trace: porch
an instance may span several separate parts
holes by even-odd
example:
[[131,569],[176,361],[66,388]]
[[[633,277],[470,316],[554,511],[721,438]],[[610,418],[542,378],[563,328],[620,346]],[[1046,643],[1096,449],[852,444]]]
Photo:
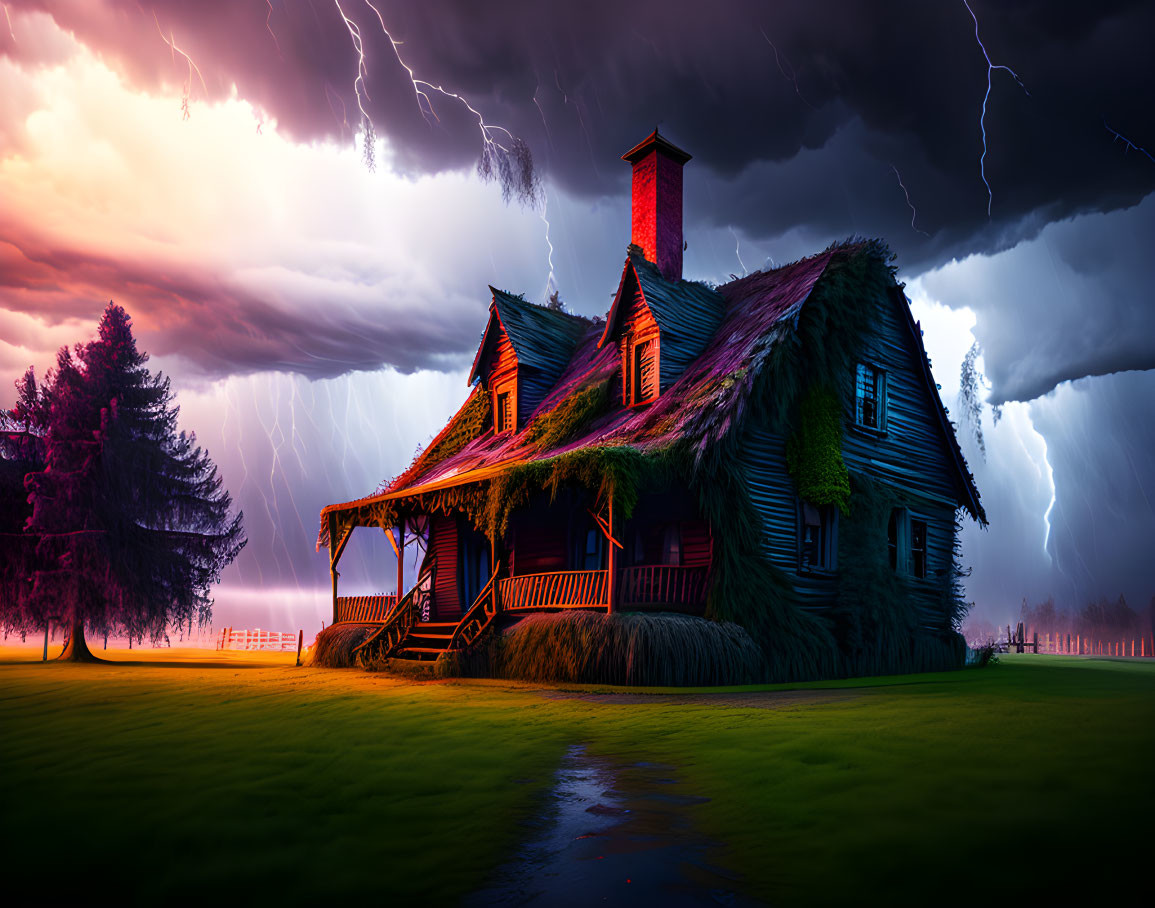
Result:
[[[555,571],[507,577],[497,581],[497,596],[500,610],[510,612],[574,608],[598,610],[610,608],[610,570]],[[638,565],[616,571],[613,607],[625,610],[658,610],[700,614],[704,611],[708,577],[708,566]]]

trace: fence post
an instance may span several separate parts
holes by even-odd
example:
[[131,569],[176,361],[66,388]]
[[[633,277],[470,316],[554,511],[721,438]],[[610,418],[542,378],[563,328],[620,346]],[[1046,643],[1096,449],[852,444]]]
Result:
[[299,629],[299,633],[297,649],[296,666],[301,666],[301,654],[303,642],[303,629]]

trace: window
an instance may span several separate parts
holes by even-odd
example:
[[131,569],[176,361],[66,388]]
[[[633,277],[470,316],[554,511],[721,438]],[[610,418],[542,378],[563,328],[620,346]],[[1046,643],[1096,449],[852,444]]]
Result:
[[925,521],[912,519],[910,523],[911,549],[911,567],[913,576],[924,579],[927,575],[927,525]]
[[510,382],[496,389],[494,405],[494,420],[496,433],[510,432],[516,428],[516,387],[514,383]]
[[801,570],[833,570],[836,566],[837,536],[837,511],[833,506],[818,507],[808,502],[799,502],[799,564]]
[[653,341],[645,341],[636,345],[634,349],[634,376],[633,403],[639,403],[651,400],[657,397],[657,365]]
[[856,423],[860,426],[881,432],[886,430],[886,373],[875,366],[859,362],[856,373]]
[[657,398],[659,394],[659,346],[657,338],[636,342],[632,335],[622,339],[623,405],[628,406],[649,402]]
[[912,517],[905,508],[897,508],[891,511],[888,526],[888,548],[889,562],[892,570],[918,578],[925,578],[928,572],[927,557],[927,542],[928,526],[925,520]]

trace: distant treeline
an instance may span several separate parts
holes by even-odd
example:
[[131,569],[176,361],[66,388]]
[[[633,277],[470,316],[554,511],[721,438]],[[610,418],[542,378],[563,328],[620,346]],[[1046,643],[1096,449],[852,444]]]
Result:
[[[1088,603],[1077,611],[1056,607],[1053,597],[1034,605],[1023,599],[1018,618],[1029,632],[1036,632],[1041,635],[1068,635],[1096,639],[1113,639],[1152,638],[1155,634],[1155,597],[1139,611],[1129,605],[1122,594],[1116,600],[1112,601],[1106,597]],[[968,642],[974,643],[1005,636],[1005,631],[982,619],[968,618],[962,629]]]

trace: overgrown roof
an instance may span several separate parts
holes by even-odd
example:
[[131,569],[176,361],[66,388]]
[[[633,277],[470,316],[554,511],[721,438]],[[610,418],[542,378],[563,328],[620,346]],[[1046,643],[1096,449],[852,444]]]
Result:
[[491,287],[492,297],[491,314],[468,379],[471,386],[481,373],[483,361],[497,341],[496,333],[499,327],[504,330],[517,356],[519,368],[535,369],[552,380],[558,377],[568,363],[579,340],[589,329],[592,323],[589,319],[531,303],[522,297]]
[[672,282],[663,277],[657,266],[646,259],[638,247],[631,245],[621,280],[608,316],[600,344],[604,345],[614,336],[623,307],[632,282],[636,282],[662,334],[662,356],[689,347],[694,349],[685,353],[687,360],[704,349],[724,315],[726,302],[719,293],[702,283],[682,280]]
[[[486,431],[452,455],[424,465],[421,459],[379,494],[323,509],[318,547],[327,543],[327,513],[491,479],[513,466],[590,448],[625,446],[649,454],[680,445],[697,459],[745,423],[758,384],[781,341],[796,334],[803,306],[833,262],[843,262],[866,255],[895,293],[902,294],[887,265],[889,254],[881,243],[858,242],[834,245],[822,253],[764,272],[757,272],[714,289],[692,282],[665,282],[653,265],[631,254],[626,263],[651,292],[671,324],[686,324],[670,312],[683,297],[705,308],[717,304],[720,318],[702,350],[652,404],[639,408],[622,407],[618,395],[607,395],[604,410],[571,433],[542,432],[535,422],[571,408],[573,397],[610,381],[619,366],[617,347],[603,343],[601,325],[554,313],[495,291],[495,305],[504,325],[506,310],[521,319],[515,329],[523,344],[538,331],[574,332],[579,323],[584,330],[554,385],[519,431],[511,435]],[[977,492],[935,388],[918,331],[907,305],[903,307],[947,443],[957,467],[961,499],[976,519],[986,522]],[[439,439],[471,411],[466,405],[450,423]],[[565,436],[565,442],[549,445],[541,441]]]

